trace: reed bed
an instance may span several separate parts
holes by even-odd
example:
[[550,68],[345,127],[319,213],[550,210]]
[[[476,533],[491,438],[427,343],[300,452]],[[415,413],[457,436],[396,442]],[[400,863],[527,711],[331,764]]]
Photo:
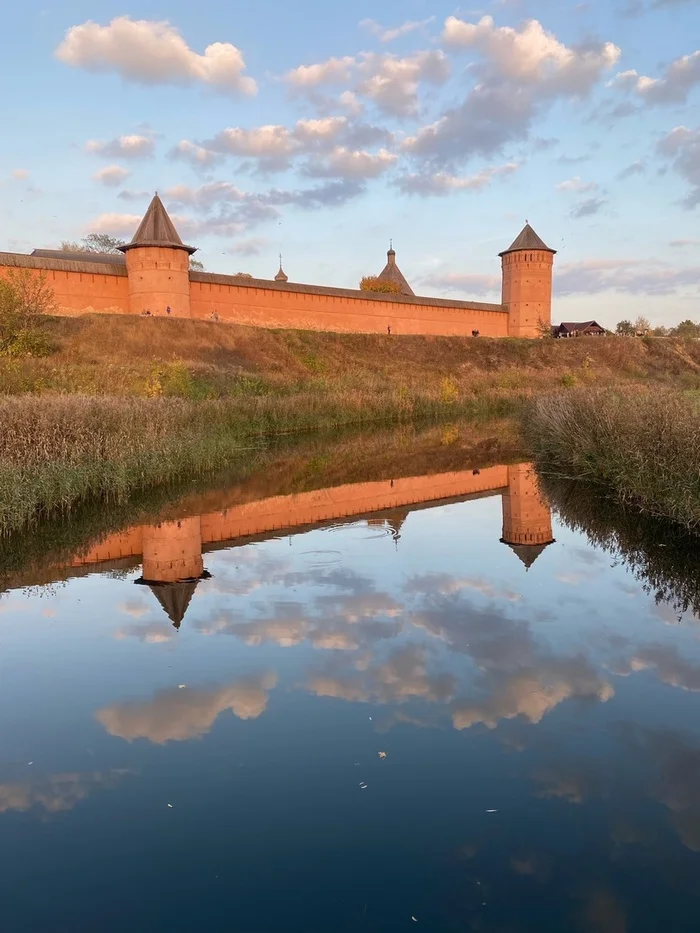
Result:
[[0,396],[0,534],[58,513],[66,513],[89,499],[121,501],[136,491],[212,472],[250,451],[265,445],[273,436],[332,429],[351,424],[401,423],[462,414],[497,414],[507,406],[501,403],[472,402],[463,405],[402,393],[367,396],[351,393],[258,396],[196,402],[175,398],[94,397],[78,395]]
[[526,439],[543,474],[594,482],[602,493],[653,516],[669,520],[693,532],[700,532],[700,409],[696,396],[667,390],[626,389],[622,390],[579,390],[552,396],[546,396],[533,401],[525,417],[524,430]]

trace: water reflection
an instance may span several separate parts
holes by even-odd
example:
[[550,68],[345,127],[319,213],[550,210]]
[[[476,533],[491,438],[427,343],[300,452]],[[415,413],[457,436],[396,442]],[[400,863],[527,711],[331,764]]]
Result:
[[[663,531],[650,535],[587,498],[560,497],[520,458],[500,459],[485,427],[477,454],[464,438],[456,451],[438,430],[429,440],[404,436],[387,455],[372,441],[364,464],[348,445],[311,465],[292,454],[227,486],[187,494],[155,515],[120,525],[6,571],[0,613],[0,852],[9,868],[0,880],[0,930],[90,930],[399,931],[420,924],[434,931],[696,931],[700,900],[696,880],[700,853],[700,652],[690,577],[694,562]],[[187,884],[172,886],[172,866],[187,864]],[[680,617],[673,597],[686,601]]]

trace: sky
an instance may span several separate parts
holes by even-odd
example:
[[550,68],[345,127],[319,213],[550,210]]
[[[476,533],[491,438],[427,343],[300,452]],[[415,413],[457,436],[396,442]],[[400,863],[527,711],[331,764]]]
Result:
[[209,0],[90,0],[27,0],[4,11],[0,53],[6,88],[0,164],[1,250],[26,252],[98,231],[129,239],[157,189],[184,239],[209,271],[273,277],[280,253],[290,281],[356,288],[361,276],[380,272],[392,238],[400,267],[417,294],[500,301],[500,251],[508,247],[527,220],[556,251],[554,321],[597,318],[604,326],[642,314],[655,325],[700,318],[700,1],[691,0],[497,0],[477,8],[425,0],[322,4],[317,0],[260,0],[223,4]]

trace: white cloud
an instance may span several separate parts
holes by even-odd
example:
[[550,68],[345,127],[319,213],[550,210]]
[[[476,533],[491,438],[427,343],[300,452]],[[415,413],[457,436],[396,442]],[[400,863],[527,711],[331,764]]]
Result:
[[700,49],[689,55],[685,55],[672,62],[659,79],[641,75],[633,69],[618,73],[608,86],[634,93],[646,103],[650,105],[659,105],[685,102],[692,88],[700,83]]
[[678,126],[658,143],[657,150],[660,155],[669,159],[675,171],[691,184],[691,190],[683,202],[686,207],[693,208],[700,204],[700,128],[692,130],[684,126]]
[[[450,68],[447,56],[440,50],[418,51],[402,58],[390,53],[361,52],[357,57],[333,58],[318,64],[300,67],[286,74],[285,79],[292,89],[312,95],[323,86],[354,83],[351,93],[371,100],[382,112],[397,116],[411,116],[416,114],[418,109],[417,89],[421,82],[438,85],[443,84],[449,76]],[[347,102],[355,103],[356,98],[346,98]]]
[[475,155],[490,155],[501,150],[508,143],[527,138],[534,119],[539,112],[558,98],[581,98],[588,94],[604,72],[613,66],[621,52],[612,42],[568,48],[534,20],[525,23],[519,31],[509,27],[497,28],[491,17],[485,16],[475,25],[451,17],[447,19],[443,39],[452,48],[475,48],[483,57],[471,70],[478,81],[459,105],[449,109],[435,121],[405,140],[403,150],[440,168],[460,163]]
[[340,146],[335,148],[321,159],[308,163],[304,170],[307,175],[318,177],[338,177],[352,179],[376,178],[395,165],[398,157],[383,148],[374,154],[363,150],[353,150]]
[[131,173],[126,169],[118,165],[110,165],[99,170],[93,174],[92,178],[99,183],[108,187],[118,187],[128,178]]
[[125,214],[113,212],[100,214],[87,226],[88,232],[99,233],[106,233],[112,236],[119,237],[131,237],[136,230],[142,219],[142,215],[132,214]]
[[371,19],[364,19],[359,23],[360,27],[365,29],[372,35],[376,37],[382,42],[386,43],[402,37],[435,22],[435,16],[431,16],[423,20],[417,21],[407,21],[397,27],[391,28],[385,28],[375,21]]
[[607,202],[603,198],[590,197],[579,202],[570,210],[570,216],[575,219],[579,219],[594,215],[600,212]]
[[173,147],[169,154],[171,158],[189,162],[195,166],[206,167],[221,161],[222,155],[185,139],[181,141]]
[[227,251],[236,255],[249,256],[259,255],[263,250],[269,246],[269,241],[263,237],[250,237],[241,239]]
[[437,195],[445,196],[458,191],[467,190],[481,190],[490,185],[495,177],[511,175],[521,167],[519,163],[512,162],[504,165],[487,168],[476,174],[464,177],[455,176],[445,172],[440,172],[429,174],[410,174],[400,177],[395,184],[403,193],[425,196]]
[[321,63],[300,66],[286,73],[284,80],[295,90],[305,91],[325,85],[342,84],[349,82],[353,66],[355,65],[355,58],[351,56],[346,56],[342,58],[331,58]]
[[596,190],[598,186],[596,182],[583,182],[579,175],[555,185],[558,191],[583,193]]
[[143,135],[133,134],[119,137],[108,141],[96,140],[89,140],[85,145],[86,152],[103,157],[135,159],[146,158],[153,155],[156,143],[152,137]]
[[25,169],[16,169],[12,171],[11,176],[14,180],[21,181],[27,180],[30,176],[30,172]]
[[438,50],[417,52],[403,59],[391,54],[363,53],[358,68],[360,80],[357,90],[359,94],[370,99],[383,112],[396,116],[415,116],[418,111],[418,88],[420,81],[441,86],[450,76],[449,61],[443,52]]
[[538,85],[549,84],[560,94],[568,93],[583,94],[598,80],[601,72],[613,66],[619,59],[621,50],[609,41],[601,46],[579,47],[567,47],[535,19],[525,22],[519,31],[511,27],[496,27],[492,16],[484,16],[475,24],[465,22],[453,16],[446,20],[443,35],[444,44],[452,49],[477,48],[501,77]]
[[243,74],[246,66],[242,53],[233,44],[217,42],[207,46],[202,55],[192,50],[177,30],[167,21],[133,20],[126,15],[113,19],[106,27],[90,21],[69,29],[55,54],[58,59],[68,65],[94,72],[115,72],[127,80],[143,84],[164,84],[187,85],[198,83],[224,93],[251,95],[256,93],[257,85],[253,79]]

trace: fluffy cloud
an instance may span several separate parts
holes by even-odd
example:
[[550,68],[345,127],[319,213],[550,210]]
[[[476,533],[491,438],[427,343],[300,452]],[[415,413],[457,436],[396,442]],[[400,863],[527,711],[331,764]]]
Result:
[[618,173],[617,177],[620,181],[646,172],[646,166],[644,162],[640,160],[637,160],[629,165]]
[[361,179],[375,178],[384,173],[396,163],[397,156],[382,148],[378,153],[371,153],[364,150],[353,150],[339,145],[321,159],[310,161],[303,169],[305,174],[315,177],[337,177]]
[[107,158],[118,158],[137,159],[150,157],[154,154],[155,144],[153,137],[142,135],[135,134],[118,137],[109,141],[95,140],[89,140],[85,145],[85,152]]
[[93,174],[92,179],[107,187],[118,187],[128,178],[131,173],[123,167],[118,165],[110,165],[99,170]]
[[23,181],[27,180],[30,176],[30,172],[25,169],[16,169],[11,172],[11,176],[13,180],[19,181]]
[[68,65],[94,72],[113,72],[132,82],[151,85],[160,84],[189,85],[198,83],[224,93],[251,95],[256,93],[257,87],[253,79],[244,75],[245,62],[241,51],[231,44],[218,42],[208,46],[202,55],[192,50],[177,30],[166,21],[133,20],[126,15],[113,19],[106,27],[90,21],[69,29],[55,54],[58,59]]
[[690,209],[695,208],[700,202],[700,129],[691,130],[683,125],[675,128],[657,144],[657,151],[663,157],[669,159],[674,170],[691,185],[691,190],[683,201],[684,205]]
[[526,21],[519,31],[510,27],[496,27],[492,16],[483,16],[476,24],[468,23],[451,16],[446,20],[443,35],[444,44],[451,49],[477,48],[500,77],[541,87],[549,87],[550,92],[580,95],[590,90],[604,70],[611,68],[620,58],[620,48],[609,42],[599,46],[567,47],[536,20]]
[[101,214],[87,225],[88,232],[99,233],[105,233],[117,237],[131,237],[135,232],[142,219],[142,215],[111,212]]
[[700,50],[673,61],[659,79],[641,75],[634,69],[618,73],[609,86],[633,93],[645,103],[651,105],[660,105],[686,102],[690,92],[700,81]]
[[197,167],[208,167],[221,161],[223,157],[220,153],[211,150],[187,140],[181,140],[169,153],[170,158],[188,162]]
[[391,28],[385,28],[375,21],[371,19],[364,19],[359,23],[360,27],[366,29],[369,33],[377,38],[384,43],[390,42],[409,34],[430,24],[435,21],[435,15],[420,21],[407,21],[397,27]]
[[518,30],[508,27],[496,27],[491,16],[485,16],[475,25],[450,16],[446,22],[442,40],[452,49],[476,49],[483,57],[473,70],[479,81],[469,92],[461,104],[448,110],[436,121],[424,127],[405,141],[404,151],[442,167],[465,160],[475,155],[492,155],[508,143],[525,138],[538,111],[557,98],[579,98],[588,94],[604,72],[612,67],[620,57],[620,51],[613,43],[567,47],[544,29],[537,20],[529,20]]
[[700,666],[692,663],[681,656],[675,646],[653,644],[641,648],[627,661],[614,667],[615,673],[626,675],[633,672],[648,670],[653,670],[658,678],[664,683],[687,691],[700,692]]
[[414,116],[418,110],[418,87],[421,82],[436,85],[442,85],[450,75],[449,61],[441,50],[428,50],[401,57],[388,53],[362,52],[357,57],[333,58],[321,63],[297,68],[287,73],[284,79],[294,91],[313,95],[326,85],[353,84],[352,92],[370,100],[384,113],[400,117]]
[[131,741],[138,738],[145,738],[156,744],[164,744],[170,741],[183,741],[200,737],[209,731],[217,718],[222,712],[229,710],[240,719],[257,719],[266,709],[269,691],[276,685],[276,675],[268,673],[211,690],[175,689],[161,691],[150,701],[118,704],[97,711],[96,718],[110,734]]
[[608,291],[619,291],[634,294],[670,294],[682,286],[700,286],[700,266],[680,268],[659,260],[651,259],[593,259],[578,262],[562,264],[557,268],[554,282],[555,292],[559,295],[565,295],[583,293],[596,294]]
[[247,237],[240,240],[233,246],[229,250],[230,253],[247,257],[257,255],[269,246],[269,241],[262,237]]
[[519,163],[512,162],[504,165],[490,167],[470,176],[462,177],[443,172],[423,174],[418,173],[401,176],[396,182],[396,186],[404,193],[425,196],[445,196],[458,191],[469,190],[480,190],[490,185],[495,177],[511,175],[521,167]]

